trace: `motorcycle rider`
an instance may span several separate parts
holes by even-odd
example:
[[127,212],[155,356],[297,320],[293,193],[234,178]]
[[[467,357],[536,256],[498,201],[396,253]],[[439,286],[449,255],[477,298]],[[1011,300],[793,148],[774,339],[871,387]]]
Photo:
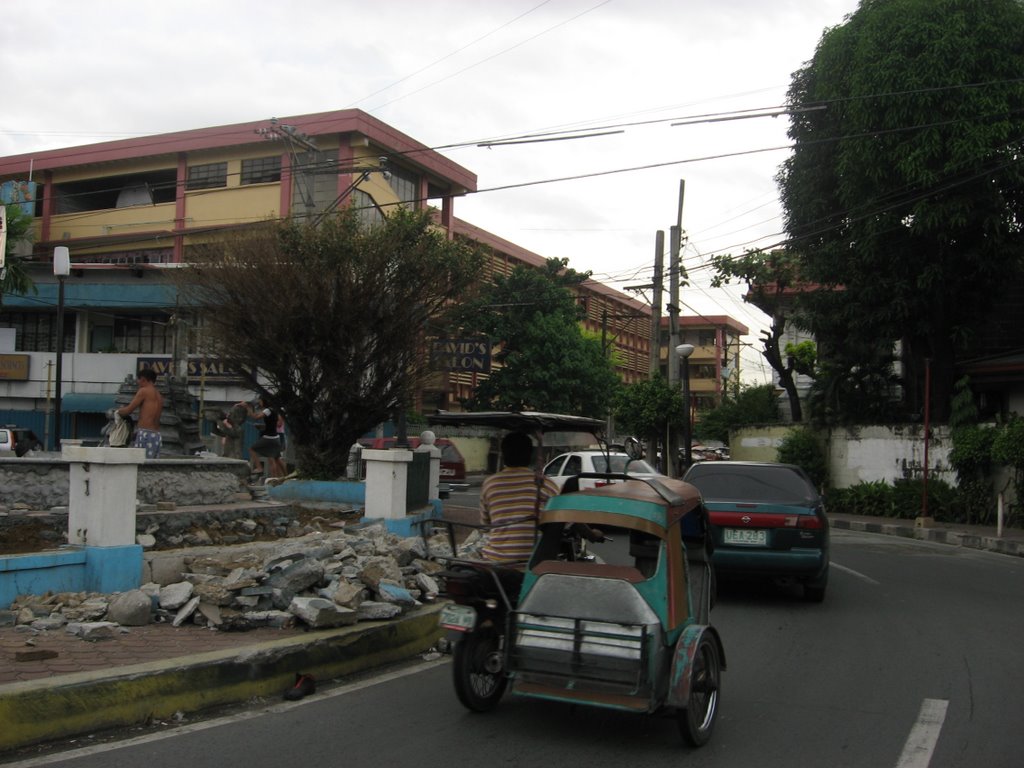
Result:
[[498,563],[521,563],[529,559],[536,539],[538,513],[548,499],[559,494],[559,488],[551,479],[531,469],[534,448],[530,435],[522,431],[514,431],[505,435],[501,443],[502,469],[483,481],[480,499],[480,510],[483,524],[491,527],[490,535],[480,554],[486,559]]

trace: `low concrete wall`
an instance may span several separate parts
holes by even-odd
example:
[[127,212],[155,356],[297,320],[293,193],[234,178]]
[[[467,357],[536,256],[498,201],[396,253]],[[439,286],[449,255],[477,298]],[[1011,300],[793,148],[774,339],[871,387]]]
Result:
[[[831,488],[847,488],[862,482],[885,481],[891,483],[898,479],[922,478],[924,465],[924,432],[921,424],[886,426],[864,426],[853,429],[833,429],[826,436]],[[787,433],[796,426],[791,424],[743,428],[730,434],[730,452],[732,460],[765,461],[778,461],[777,451]],[[952,447],[947,426],[941,425],[932,428],[928,448],[929,477],[956,484],[956,475],[948,459]]]
[[114,547],[85,547],[0,558],[0,606],[7,608],[18,595],[27,594],[41,595],[50,592],[77,592],[81,591],[111,593],[129,590],[139,587],[143,569],[143,548],[137,545]]
[[[163,501],[170,501],[181,506],[238,502],[242,493],[248,498],[248,462],[218,457],[184,457],[180,458],[148,460],[139,466],[137,498],[142,503],[154,504]],[[0,505],[8,507],[22,506],[36,510],[46,510],[56,507],[67,507],[69,500],[69,477],[68,462],[56,455],[38,457],[0,458]]]

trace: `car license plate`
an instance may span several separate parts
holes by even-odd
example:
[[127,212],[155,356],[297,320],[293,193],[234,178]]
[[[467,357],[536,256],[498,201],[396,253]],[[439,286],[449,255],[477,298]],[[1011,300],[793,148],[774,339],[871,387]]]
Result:
[[723,540],[725,544],[730,544],[750,546],[766,546],[767,542],[767,532],[763,529],[743,529],[725,528],[723,531]]
[[476,612],[472,607],[453,604],[448,604],[443,607],[440,617],[440,625],[444,628],[459,631],[469,631],[473,629],[476,621]]

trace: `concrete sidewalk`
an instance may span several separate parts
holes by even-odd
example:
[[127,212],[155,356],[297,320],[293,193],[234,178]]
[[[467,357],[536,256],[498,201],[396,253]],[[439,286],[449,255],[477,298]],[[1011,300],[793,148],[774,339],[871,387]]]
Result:
[[[167,624],[128,628],[110,638],[88,642],[59,629],[34,634],[14,627],[0,627],[0,753],[44,741],[173,717],[176,712],[191,713],[217,706],[242,703],[258,696],[279,700],[299,672],[310,674],[324,682],[411,658],[431,650],[440,635],[438,623],[439,604],[428,604],[389,621],[361,622],[353,626],[330,630],[262,629],[234,633],[189,626],[173,627]],[[831,515],[832,529],[898,536],[1024,557],[1024,529],[1006,529],[1000,538],[993,527],[957,525],[915,526],[915,521]],[[470,519],[474,510],[452,508],[444,516]]]

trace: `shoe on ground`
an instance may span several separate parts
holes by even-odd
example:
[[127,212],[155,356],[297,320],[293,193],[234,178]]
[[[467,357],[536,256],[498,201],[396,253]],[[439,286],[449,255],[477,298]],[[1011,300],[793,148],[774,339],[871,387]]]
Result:
[[294,685],[287,689],[284,694],[284,700],[298,700],[306,696],[315,692],[316,688],[315,680],[311,675],[296,673],[296,679]]

